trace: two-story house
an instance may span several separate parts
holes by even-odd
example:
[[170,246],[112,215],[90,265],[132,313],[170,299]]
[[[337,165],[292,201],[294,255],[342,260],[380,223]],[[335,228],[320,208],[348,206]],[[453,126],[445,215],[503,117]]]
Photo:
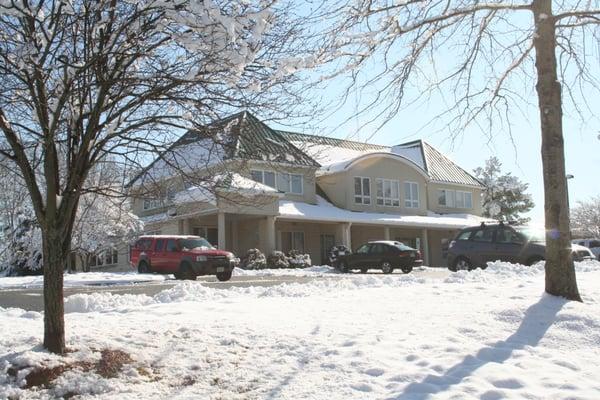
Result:
[[[460,228],[480,223],[482,185],[477,179],[427,143],[420,140],[389,147],[304,134],[274,130],[246,111],[216,122],[202,131],[187,133],[166,152],[141,173],[130,185],[135,212],[144,221],[146,234],[194,234],[203,236],[219,247],[241,255],[253,247],[267,253],[277,249],[286,252],[293,249],[310,254],[314,264],[326,263],[329,248],[340,243],[352,248],[368,240],[383,239],[399,240],[422,250],[426,265],[443,266],[443,248]],[[212,190],[194,183],[203,181],[215,184]],[[151,187],[158,188],[153,192],[147,191]]]

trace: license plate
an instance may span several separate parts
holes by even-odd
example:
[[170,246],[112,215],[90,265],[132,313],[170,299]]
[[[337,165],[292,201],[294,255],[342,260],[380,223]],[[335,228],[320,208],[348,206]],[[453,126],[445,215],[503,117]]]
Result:
[[341,257],[341,255],[345,255],[346,254],[345,251],[341,251],[338,253]]
[[225,270],[225,268],[223,267],[217,267],[217,272],[224,272]]

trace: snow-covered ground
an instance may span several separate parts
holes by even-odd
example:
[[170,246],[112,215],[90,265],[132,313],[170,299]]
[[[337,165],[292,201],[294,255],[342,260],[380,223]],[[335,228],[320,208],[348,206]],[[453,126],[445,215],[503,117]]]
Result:
[[[0,326],[4,327],[0,343],[0,398],[49,398],[80,394],[101,399],[399,399],[598,399],[600,392],[600,262],[578,263],[578,280],[585,303],[569,302],[543,294],[543,266],[524,267],[498,263],[484,271],[458,272],[441,281],[412,275],[344,275],[344,279],[316,280],[312,283],[221,290],[204,287],[200,282],[184,282],[153,297],[100,293],[70,296],[66,301],[69,354],[64,359],[41,352],[40,339],[43,323],[41,314],[16,309],[0,310]],[[103,378],[88,368],[78,367],[64,372],[46,388],[23,389],[27,368],[12,376],[6,373],[24,366],[51,366],[78,361],[97,362],[103,349],[122,350],[132,357],[116,378]]]
[[[159,282],[174,277],[171,275],[143,274],[135,272],[87,272],[83,273],[64,274],[64,287],[74,287],[90,285],[116,285],[137,283],[144,282]],[[0,289],[35,288],[39,288],[43,287],[43,276],[40,275],[36,276],[8,277],[0,277]]]

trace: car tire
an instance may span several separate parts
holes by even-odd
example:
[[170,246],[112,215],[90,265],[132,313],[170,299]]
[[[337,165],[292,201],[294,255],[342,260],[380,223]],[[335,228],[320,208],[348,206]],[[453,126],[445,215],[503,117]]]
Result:
[[230,279],[232,276],[232,271],[228,271],[226,272],[217,273],[216,275],[217,279],[222,282],[230,280]]
[[368,268],[361,268],[360,271],[362,274],[366,274],[368,272]]
[[412,272],[413,268],[412,266],[408,266],[406,267],[402,267],[401,269],[404,274],[408,274],[408,273]]
[[339,271],[342,273],[347,273],[348,271],[348,267],[346,261],[340,261],[339,264]]
[[531,258],[527,260],[526,264],[527,266],[531,266],[537,263],[537,262],[544,261],[544,259],[543,257],[535,256],[536,257],[531,257]]
[[381,269],[384,274],[390,274],[392,273],[394,269],[392,265],[389,261],[383,261],[381,265]]
[[138,265],[138,273],[143,274],[147,274],[151,273],[150,267],[146,261],[141,261]]
[[454,263],[454,267],[453,271],[455,272],[459,270],[465,270],[469,271],[473,269],[473,266],[469,259],[465,257],[458,257]]
[[196,280],[197,276],[194,272],[191,267],[188,263],[184,263],[180,265],[179,272],[175,274],[176,279],[185,280]]

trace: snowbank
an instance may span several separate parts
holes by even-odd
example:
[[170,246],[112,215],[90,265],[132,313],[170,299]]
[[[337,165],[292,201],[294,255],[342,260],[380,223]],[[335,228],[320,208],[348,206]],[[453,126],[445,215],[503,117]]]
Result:
[[[160,282],[173,277],[170,275],[139,274],[136,272],[109,273],[111,272],[88,272],[84,273],[64,274],[64,287],[72,287],[90,285],[110,285],[129,284],[143,282]],[[43,287],[43,276],[24,276],[22,277],[0,277],[0,289],[35,288],[39,288]]]
[[[301,284],[219,290],[205,287],[199,282],[184,282],[154,296],[78,295],[67,298],[67,346],[75,351],[60,359],[41,350],[42,315],[14,309],[0,309],[0,324],[4,327],[1,348],[0,398],[44,399],[77,394],[84,398],[107,399],[221,398],[232,399],[423,399],[427,398],[494,399],[597,399],[600,388],[596,373],[600,368],[600,262],[577,263],[578,280],[585,303],[576,303],[543,294],[543,266],[524,267],[494,262],[486,271],[456,272],[445,280],[420,278],[416,275],[342,275]],[[77,370],[67,371],[47,388],[25,389],[22,384],[28,370],[19,371],[16,379],[6,373],[9,367],[56,365],[82,360],[99,360],[101,349],[119,349],[127,352],[133,359],[116,378],[106,379],[94,373]]]

